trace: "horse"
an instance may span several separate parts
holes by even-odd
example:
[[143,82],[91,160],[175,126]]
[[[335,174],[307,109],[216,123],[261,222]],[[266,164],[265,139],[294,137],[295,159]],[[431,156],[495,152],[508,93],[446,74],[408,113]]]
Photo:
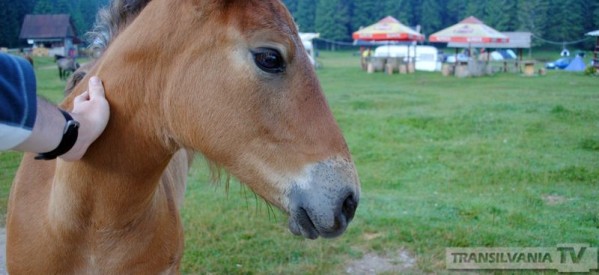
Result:
[[106,129],[81,160],[74,162],[33,160],[33,154],[25,154],[12,184],[7,217],[7,267],[10,274],[62,274],[85,273],[118,274],[178,274],[184,245],[183,229],[179,211],[183,198],[189,155],[185,152],[194,151],[206,158],[216,170],[223,169],[247,186],[256,194],[288,215],[288,228],[292,234],[311,239],[337,237],[344,233],[354,217],[360,198],[360,182],[346,142],[332,114],[290,14],[279,0],[115,0],[99,16],[102,28],[97,33],[108,46],[89,71],[59,106],[67,110],[72,109],[74,97],[84,92],[89,76],[98,75],[103,81],[112,113]]
[[56,57],[56,62],[59,72],[59,77],[61,80],[65,80],[80,67],[79,63],[73,58],[67,57]]

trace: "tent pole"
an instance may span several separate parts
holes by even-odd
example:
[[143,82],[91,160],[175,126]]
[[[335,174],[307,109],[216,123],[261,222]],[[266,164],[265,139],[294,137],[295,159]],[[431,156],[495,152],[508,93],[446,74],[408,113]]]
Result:
[[456,69],[458,64],[458,48],[455,48],[455,56],[454,69],[454,73]]

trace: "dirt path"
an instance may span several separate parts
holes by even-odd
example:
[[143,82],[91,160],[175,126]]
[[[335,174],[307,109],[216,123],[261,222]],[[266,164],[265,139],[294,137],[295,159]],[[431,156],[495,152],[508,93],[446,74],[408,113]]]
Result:
[[346,267],[346,274],[367,275],[373,275],[383,273],[391,273],[396,274],[413,272],[417,273],[416,259],[406,250],[401,249],[393,253],[388,254],[390,255],[380,255],[373,252],[367,253],[360,259],[349,262]]

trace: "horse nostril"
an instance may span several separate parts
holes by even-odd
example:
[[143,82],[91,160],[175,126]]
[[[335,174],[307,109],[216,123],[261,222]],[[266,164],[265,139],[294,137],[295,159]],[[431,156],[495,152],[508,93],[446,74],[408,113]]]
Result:
[[353,219],[358,203],[355,198],[353,194],[351,194],[343,201],[342,213],[346,218],[348,223],[349,222]]

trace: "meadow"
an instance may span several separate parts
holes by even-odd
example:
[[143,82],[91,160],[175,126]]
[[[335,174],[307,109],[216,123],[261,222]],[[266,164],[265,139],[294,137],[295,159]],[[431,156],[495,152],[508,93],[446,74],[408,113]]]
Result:
[[[230,184],[213,184],[205,162],[199,157],[190,172],[185,204],[182,212],[186,234],[186,245],[182,268],[183,274],[343,274],[366,255],[375,255],[392,267],[378,271],[393,273],[445,273],[445,247],[552,247],[564,243],[586,243],[599,247],[599,99],[599,78],[581,74],[549,71],[546,76],[524,77],[518,74],[499,74],[488,77],[461,79],[422,72],[406,75],[367,74],[359,69],[359,59],[348,52],[322,52],[319,60],[323,65],[318,74],[333,112],[342,129],[358,169],[362,185],[362,196],[355,218],[344,235],[336,239],[303,240],[288,233],[285,216],[265,203],[233,179]],[[63,85],[50,61],[40,59],[36,68],[39,92],[55,102],[60,100]],[[8,192],[20,154],[0,152],[0,211],[5,214]]]

